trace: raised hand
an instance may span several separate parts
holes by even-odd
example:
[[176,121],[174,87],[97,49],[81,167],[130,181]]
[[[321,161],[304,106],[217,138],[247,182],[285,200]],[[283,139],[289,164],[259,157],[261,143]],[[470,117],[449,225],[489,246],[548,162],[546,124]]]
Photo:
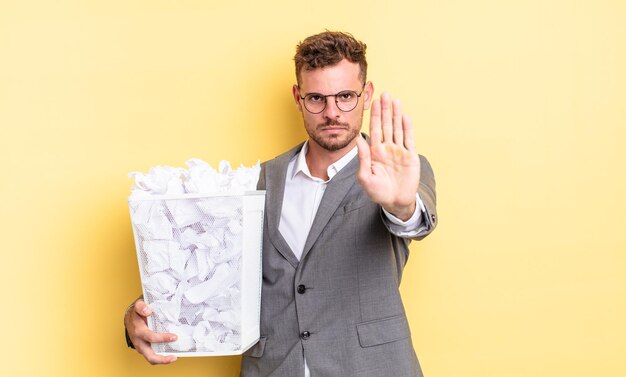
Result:
[[370,145],[362,138],[357,138],[359,162],[358,180],[372,201],[379,204],[390,213],[402,220],[408,220],[414,212],[416,207],[416,194],[420,180],[420,160],[415,150],[412,126],[410,117],[402,113],[401,102],[396,99],[392,101],[390,95],[384,91],[380,100],[374,100],[372,104],[370,124]]

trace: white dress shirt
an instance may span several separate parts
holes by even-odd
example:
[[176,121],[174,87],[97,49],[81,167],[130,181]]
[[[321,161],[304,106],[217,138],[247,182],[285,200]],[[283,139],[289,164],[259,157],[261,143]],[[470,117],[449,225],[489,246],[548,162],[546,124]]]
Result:
[[[279,227],[279,231],[299,261],[301,257],[305,243],[328,182],[357,155],[358,151],[356,146],[337,161],[328,167],[327,172],[329,179],[325,181],[319,178],[312,176],[306,162],[306,154],[308,150],[308,140],[297,155],[292,158],[288,165]],[[422,213],[425,213],[425,208],[421,199],[416,195],[417,205],[421,210],[416,210],[410,219],[406,221],[402,221],[383,209],[383,219],[393,234],[403,237],[410,237],[415,235],[427,226],[422,222]],[[304,359],[304,377],[310,377],[310,372]]]

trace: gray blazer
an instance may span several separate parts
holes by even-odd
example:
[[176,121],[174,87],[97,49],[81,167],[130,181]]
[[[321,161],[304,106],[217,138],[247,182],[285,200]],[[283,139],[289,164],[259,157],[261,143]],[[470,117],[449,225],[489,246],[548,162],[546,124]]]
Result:
[[[399,291],[402,272],[408,258],[410,240],[397,237],[390,233],[382,219],[381,207],[372,202],[357,181],[358,157],[356,157],[329,182],[308,236],[300,262],[295,256],[278,230],[288,162],[301,149],[301,145],[263,164],[258,189],[267,189],[263,244],[263,272],[260,341],[243,355],[241,369],[241,377],[303,377],[305,356],[312,377],[344,377],[423,376],[412,345],[409,327]],[[437,219],[435,209],[435,183],[432,170],[427,160],[421,156],[421,180],[418,192],[426,207],[426,229],[415,238],[420,240],[434,229]]]

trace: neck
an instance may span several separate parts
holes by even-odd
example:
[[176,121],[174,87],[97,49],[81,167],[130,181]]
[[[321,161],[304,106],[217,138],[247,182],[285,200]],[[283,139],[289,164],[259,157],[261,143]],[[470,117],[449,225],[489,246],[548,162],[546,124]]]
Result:
[[309,140],[306,158],[307,165],[312,176],[319,178],[325,181],[329,179],[327,171],[329,166],[337,161],[347,154],[356,144],[356,140],[354,140],[344,148],[334,151],[330,151],[323,148],[310,138]]

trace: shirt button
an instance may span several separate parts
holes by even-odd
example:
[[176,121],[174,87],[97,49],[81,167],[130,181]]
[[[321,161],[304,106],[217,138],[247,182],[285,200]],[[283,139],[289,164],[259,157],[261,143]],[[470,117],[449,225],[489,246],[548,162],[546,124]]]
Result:
[[298,293],[300,294],[304,294],[306,290],[306,287],[303,285],[298,285],[297,290]]
[[309,339],[310,335],[310,332],[309,331],[305,331],[301,333],[300,337],[302,340],[306,340]]

